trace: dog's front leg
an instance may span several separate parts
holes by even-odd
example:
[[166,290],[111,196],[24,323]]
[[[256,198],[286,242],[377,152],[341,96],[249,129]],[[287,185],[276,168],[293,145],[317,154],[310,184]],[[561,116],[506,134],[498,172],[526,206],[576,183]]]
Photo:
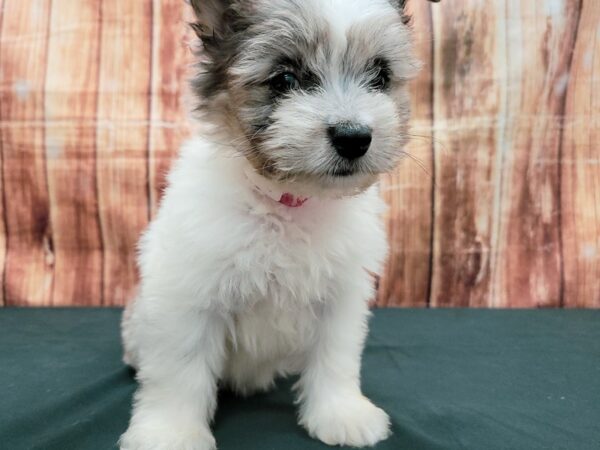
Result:
[[217,380],[223,368],[225,323],[220,315],[208,312],[170,311],[163,314],[152,313],[157,317],[144,318],[138,329],[139,359],[140,365],[138,375],[140,386],[135,396],[133,415],[128,429],[119,442],[121,450],[212,450],[217,448],[209,427],[216,407]]
[[316,343],[309,353],[307,365],[298,384],[301,405],[300,422],[308,431],[310,435],[330,445],[345,445],[357,447],[372,446],[389,436],[389,419],[386,413],[361,394],[360,383],[360,362],[367,330],[368,306],[358,288],[353,294],[346,291],[347,296],[329,307],[321,318]]

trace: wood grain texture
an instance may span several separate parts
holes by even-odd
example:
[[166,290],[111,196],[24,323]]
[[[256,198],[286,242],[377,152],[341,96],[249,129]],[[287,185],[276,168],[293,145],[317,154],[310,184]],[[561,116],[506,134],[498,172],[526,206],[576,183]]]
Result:
[[152,215],[156,213],[161,195],[166,183],[166,176],[173,158],[181,142],[189,136],[190,125],[187,119],[187,111],[192,108],[182,101],[186,88],[186,81],[191,72],[187,68],[192,62],[192,53],[190,47],[192,41],[191,32],[187,25],[192,19],[190,12],[184,3],[178,0],[153,0],[153,38],[152,77],[151,122],[148,157],[150,179],[149,202]]
[[98,87],[101,16],[101,2],[93,0],[52,0],[45,93],[45,144],[47,159],[47,173],[51,205],[51,218],[55,265],[55,272],[51,305],[99,305],[103,303],[101,286],[103,253],[99,216],[95,150],[96,146],[96,120],[99,93]]
[[[2,195],[0,195],[0,286],[5,287],[4,269],[6,260],[7,242],[7,238],[5,220],[4,200]],[[3,191],[3,150],[2,128],[1,127],[2,122],[1,109],[0,111],[0,191]],[[1,43],[2,29],[2,21],[4,6],[4,0],[0,0],[0,41]],[[0,291],[0,307],[5,305],[5,293],[3,287]],[[0,75],[0,99],[2,99],[2,85],[3,79]],[[1,60],[2,62],[1,45],[0,47],[0,74],[2,73],[1,66],[2,68]]]
[[409,154],[396,171],[382,178],[381,192],[389,207],[386,217],[387,229],[390,242],[390,256],[380,283],[378,302],[378,306],[426,306],[428,302],[431,272],[432,209],[432,191],[434,182],[433,151],[433,98],[432,93],[433,67],[432,50],[433,46],[431,9],[428,2],[411,2],[409,12],[412,17],[416,52],[424,66],[418,78],[411,84],[412,95],[411,104],[413,119],[410,142],[405,151]]
[[46,68],[50,1],[5,1],[2,9],[0,43],[0,71],[1,75],[0,120],[2,160],[2,180],[3,220],[5,224],[7,253],[3,265],[4,281],[3,288],[6,305],[47,305],[51,303],[54,274],[54,259],[52,229],[45,163],[44,90]]
[[[7,236],[5,223],[5,219],[4,200],[0,195],[0,267],[3,269],[6,263],[7,245]],[[3,287],[0,291],[0,307],[7,305],[6,304],[6,296]],[[2,287],[6,286],[5,285],[5,274],[3,270],[0,273],[0,281]],[[2,165],[2,146],[0,143],[0,165]],[[4,185],[3,184],[3,179],[2,172],[0,169],[0,186]]]
[[581,1],[558,2],[558,7],[551,7],[546,3],[511,0],[506,2],[506,21],[502,24],[506,41],[506,73],[497,79],[497,84],[503,84],[504,108],[498,124],[501,134],[495,149],[501,165],[501,177],[496,198],[495,225],[492,260],[492,288],[489,294],[489,305],[497,307],[556,307],[561,305],[562,277],[560,206],[560,150],[567,82],[571,67],[572,52],[581,8]]
[[147,153],[149,129],[150,87],[152,52],[152,2],[125,2],[118,0],[106,0],[101,3],[102,21],[100,34],[99,91],[103,94],[98,97],[96,156],[98,198],[103,250],[102,299],[104,305],[122,305],[132,297],[137,280],[137,273],[134,251],[140,234],[148,223],[149,213],[147,196],[149,183]]
[[[383,177],[382,194],[390,206],[386,220],[392,251],[379,285],[377,306],[562,307],[600,307],[600,3],[593,0],[444,0],[440,3],[410,0],[417,52],[425,67],[412,86],[413,123],[407,157],[393,174]],[[192,59],[189,8],[183,0],[120,1],[116,0],[0,0],[0,259],[1,305],[120,305],[133,295],[137,278],[134,257],[138,235],[157,210],[168,168],[182,141],[190,135],[189,102],[184,100]]]
[[489,301],[491,282],[491,255],[493,250],[493,222],[500,169],[498,153],[494,151],[501,135],[498,118],[502,111],[503,85],[497,81],[503,76],[506,64],[506,50],[500,26],[505,14],[503,2],[482,2],[475,0],[466,0],[443,4],[434,11],[434,33],[437,44],[435,50],[434,97],[436,172],[432,289],[430,302],[431,306],[485,306]]
[[565,128],[561,163],[562,177],[561,193],[564,266],[564,302],[566,307],[600,307],[600,90],[600,2],[584,0],[575,45],[571,73],[568,82],[568,91],[565,112]]

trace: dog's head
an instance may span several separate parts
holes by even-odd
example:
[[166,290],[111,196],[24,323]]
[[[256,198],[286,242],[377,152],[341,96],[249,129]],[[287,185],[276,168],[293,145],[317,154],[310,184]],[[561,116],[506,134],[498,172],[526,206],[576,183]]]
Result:
[[373,183],[379,174],[393,169],[401,157],[407,134],[409,111],[407,82],[418,70],[419,64],[413,56],[410,30],[404,9],[406,0],[190,0],[198,21],[192,25],[203,43],[201,70],[194,83],[205,118],[228,131],[239,148],[258,171],[271,179],[302,182],[323,189],[334,189],[349,192],[363,189]]

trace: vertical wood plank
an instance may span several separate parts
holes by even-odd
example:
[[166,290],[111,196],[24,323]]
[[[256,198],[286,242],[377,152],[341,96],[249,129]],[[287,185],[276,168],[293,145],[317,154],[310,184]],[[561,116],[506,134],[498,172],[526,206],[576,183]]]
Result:
[[434,33],[437,44],[435,51],[434,97],[436,172],[434,232],[435,236],[431,306],[485,306],[489,303],[490,285],[490,259],[496,196],[495,188],[499,180],[500,165],[495,148],[502,131],[497,120],[503,109],[501,80],[505,65],[504,28],[499,28],[498,23],[504,23],[505,1],[483,2],[476,0],[459,0],[451,2],[443,2],[434,9]]
[[189,9],[185,2],[177,0],[153,0],[154,8],[153,21],[152,94],[150,139],[149,144],[149,164],[150,184],[149,195],[151,215],[155,214],[165,185],[168,169],[182,142],[189,134],[189,123],[187,119],[188,105],[184,105],[182,101],[183,94],[186,90],[187,77],[190,73],[188,66],[193,59],[188,44],[192,39],[188,25],[192,20]]
[[[4,195],[0,195],[0,282],[2,287],[0,290],[0,306],[5,306],[5,285],[4,281],[7,245],[6,229],[5,222]],[[0,0],[0,99],[3,99],[3,82],[4,82],[2,66],[2,25],[4,14],[4,0]],[[3,140],[2,127],[3,123],[0,109],[0,192],[4,193],[3,160]]]
[[409,2],[415,36],[415,52],[424,65],[418,78],[411,83],[412,128],[410,142],[406,149],[410,156],[405,159],[394,173],[383,177],[381,187],[382,194],[390,208],[387,213],[386,219],[390,245],[390,255],[381,281],[380,279],[377,306],[401,306],[424,307],[428,304],[431,269],[430,262],[432,231],[433,147],[432,126],[433,111],[432,106],[433,49],[431,11],[428,2]]
[[560,160],[561,130],[568,77],[581,3],[575,0],[555,4],[510,0],[507,5],[507,54],[508,74],[507,85],[506,132],[496,151],[502,154],[503,166],[498,223],[499,230],[495,244],[497,251],[492,260],[494,276],[491,307],[558,307],[561,303],[560,193]]
[[98,207],[95,152],[96,138],[96,112],[97,108],[100,10],[101,2],[93,0],[52,0],[45,102],[46,122],[46,146],[49,190],[51,199],[56,271],[52,303],[56,305],[102,305],[101,277],[102,271],[102,247]]
[[562,156],[562,220],[565,287],[564,291],[565,307],[600,307],[600,113],[600,3],[596,1],[583,1],[581,16],[574,52],[571,75],[568,81],[568,92]]
[[105,305],[123,305],[133,294],[137,279],[135,260],[135,247],[140,234],[147,223],[149,214],[147,193],[148,179],[147,151],[150,107],[150,83],[152,34],[152,2],[125,2],[118,0],[103,0],[102,5],[102,22],[100,42],[101,53],[99,75],[98,126],[96,146],[98,193],[104,252],[103,265],[103,301]]
[[[453,0],[430,6],[429,2],[411,1],[418,53],[427,65],[413,85],[414,136],[408,150],[419,162],[407,158],[396,172],[383,180],[382,193],[392,208],[387,216],[392,253],[379,287],[378,306],[464,306],[531,307],[539,306],[600,307],[600,121],[600,3],[592,1]],[[191,56],[186,25],[189,8],[181,0],[154,0],[142,2],[47,0],[0,0],[0,260],[2,289],[0,305],[120,305],[130,297],[136,278],[133,256],[139,233],[156,210],[168,167],[182,140],[189,135],[188,106],[181,101]]]
[[4,268],[4,285],[5,301],[7,305],[46,305],[50,303],[53,279],[53,268],[54,256],[45,165],[44,130],[44,80],[46,71],[48,26],[51,1],[5,1],[2,6],[2,33],[0,37],[0,72],[2,77],[0,83],[0,120],[2,160],[3,219],[6,223],[7,253]]

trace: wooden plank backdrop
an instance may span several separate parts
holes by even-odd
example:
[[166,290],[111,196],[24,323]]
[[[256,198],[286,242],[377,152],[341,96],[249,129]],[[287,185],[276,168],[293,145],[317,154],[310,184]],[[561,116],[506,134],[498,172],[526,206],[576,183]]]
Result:
[[[389,261],[379,284],[377,305],[430,307],[600,307],[600,32],[600,2],[593,0],[447,0],[435,5],[423,0],[411,0],[416,47],[425,68],[412,85],[413,124],[408,157],[394,173],[383,177],[381,190],[390,207],[386,217],[392,247]],[[113,0],[0,0],[0,283],[0,305],[121,305],[134,293],[137,275],[134,260],[136,239],[156,211],[168,167],[180,143],[191,133],[184,102],[192,36],[186,26],[190,13],[184,0],[148,0],[136,2]]]

